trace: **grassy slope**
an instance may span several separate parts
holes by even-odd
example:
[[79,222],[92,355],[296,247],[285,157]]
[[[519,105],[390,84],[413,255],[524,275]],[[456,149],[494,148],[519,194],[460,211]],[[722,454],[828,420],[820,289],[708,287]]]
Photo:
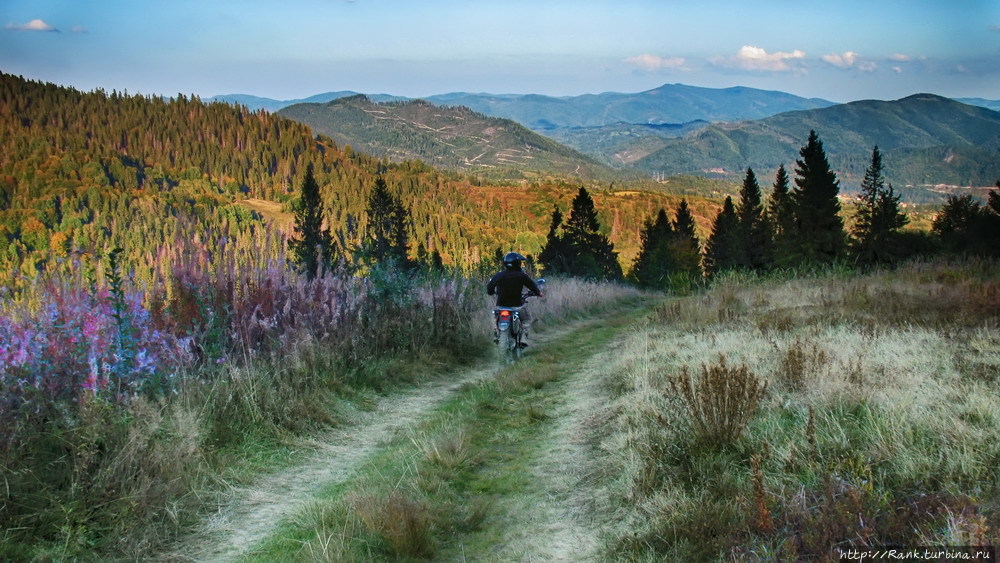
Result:
[[[622,476],[614,485],[617,502],[625,512],[606,553],[636,559],[702,560],[720,558],[829,557],[833,545],[980,545],[997,542],[1000,447],[1000,412],[994,399],[1000,384],[1000,272],[995,264],[947,265],[922,264],[893,273],[752,284],[723,283],[707,294],[671,303],[631,338],[620,362],[610,368],[606,384],[616,398],[608,408],[608,473]],[[767,394],[741,437],[729,443],[711,445],[694,437],[689,411],[668,384],[684,367],[700,373],[700,366],[718,365],[722,354],[730,366],[744,364],[769,386]],[[760,470],[753,471],[753,456],[759,455]]]
[[[857,544],[966,545],[997,541],[1000,441],[1000,412],[995,403],[1000,365],[1000,274],[995,263],[919,264],[900,271],[863,276],[832,275],[798,280],[723,280],[710,292],[661,304],[649,315],[651,301],[550,331],[525,360],[484,379],[467,383],[357,466],[349,478],[329,485],[252,551],[251,560],[499,559],[544,558],[658,560],[766,559],[828,556],[833,545]],[[693,436],[690,413],[668,383],[683,368],[717,364],[722,354],[730,366],[744,365],[768,385],[763,401],[740,438],[711,444]]]

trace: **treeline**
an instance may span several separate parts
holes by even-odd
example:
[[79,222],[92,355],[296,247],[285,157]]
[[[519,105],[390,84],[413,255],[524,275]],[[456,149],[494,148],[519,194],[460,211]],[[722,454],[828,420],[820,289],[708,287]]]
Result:
[[838,180],[827,159],[821,139],[813,130],[796,161],[794,187],[783,165],[779,167],[770,195],[766,201],[753,169],[748,167],[736,202],[728,195],[713,221],[711,231],[703,245],[699,239],[688,203],[682,198],[672,221],[664,208],[643,224],[640,249],[625,277],[613,244],[602,234],[591,197],[581,187],[566,222],[558,206],[553,210],[546,246],[538,257],[546,272],[613,280],[625,279],[641,287],[666,290],[687,290],[730,270],[761,271],[849,262],[862,267],[896,262],[919,255],[945,252],[995,256],[1000,253],[1000,193],[991,190],[986,206],[969,196],[950,196],[935,220],[931,233],[902,230],[910,222],[891,183],[886,182],[881,151],[875,146],[859,192],[855,199],[852,226],[846,228]]

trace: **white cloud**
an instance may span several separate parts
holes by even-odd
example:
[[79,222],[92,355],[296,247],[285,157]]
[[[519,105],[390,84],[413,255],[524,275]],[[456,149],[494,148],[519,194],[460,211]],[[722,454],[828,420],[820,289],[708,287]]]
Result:
[[653,71],[667,69],[684,70],[686,61],[683,57],[662,57],[650,54],[642,54],[634,57],[627,58],[625,62],[648,71]]
[[861,59],[857,52],[848,51],[841,54],[830,54],[821,56],[821,60],[839,68],[856,68],[864,72],[874,72],[879,66],[874,62]]
[[769,53],[764,49],[759,47],[746,45],[742,47],[734,57],[717,57],[710,60],[714,65],[734,67],[750,70],[774,71],[783,72],[795,70],[788,62],[805,58],[805,53],[799,49],[791,52],[781,52]]
[[1000,32],[1000,25],[999,25],[993,24],[995,25],[990,25],[989,28],[992,31],[996,32]]
[[903,54],[898,53],[890,56],[889,58],[892,60],[902,62],[908,62],[914,59],[910,56]]
[[20,31],[33,31],[52,32],[56,32],[59,30],[40,19],[34,19],[24,24],[15,24],[11,23],[7,24],[6,29]]
[[852,51],[848,51],[842,54],[833,54],[823,55],[821,59],[830,64],[842,68],[849,68],[853,66],[857,60],[858,54]]
[[903,73],[903,69],[899,66],[895,66],[891,67],[894,72],[898,74],[902,74]]

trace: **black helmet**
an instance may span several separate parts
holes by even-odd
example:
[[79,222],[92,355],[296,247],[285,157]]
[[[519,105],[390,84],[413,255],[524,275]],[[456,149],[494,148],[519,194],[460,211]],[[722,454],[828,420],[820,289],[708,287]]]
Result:
[[521,266],[521,262],[526,260],[526,258],[520,254],[516,252],[510,252],[503,257],[503,261],[504,265],[508,268],[515,268]]

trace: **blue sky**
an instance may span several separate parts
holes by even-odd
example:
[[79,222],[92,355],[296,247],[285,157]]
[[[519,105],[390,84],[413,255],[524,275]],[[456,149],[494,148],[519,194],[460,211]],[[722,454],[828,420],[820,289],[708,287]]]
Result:
[[842,102],[866,98],[895,99],[919,92],[1000,100],[1000,0],[700,0],[611,0],[605,1],[479,0],[0,0],[0,71],[88,90],[99,88],[147,94],[250,94],[280,99],[300,98],[327,91],[348,90],[419,97],[455,91],[571,95],[612,91],[637,93],[669,82],[708,87],[750,86]]

